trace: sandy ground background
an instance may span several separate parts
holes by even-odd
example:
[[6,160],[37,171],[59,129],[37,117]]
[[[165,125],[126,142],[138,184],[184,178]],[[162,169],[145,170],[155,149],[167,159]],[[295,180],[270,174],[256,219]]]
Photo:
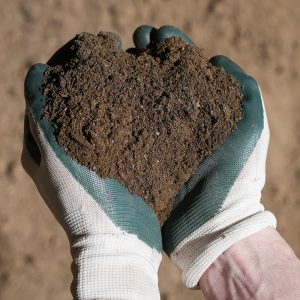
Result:
[[[10,0],[0,0],[0,142],[0,299],[40,299],[70,299],[69,286],[71,281],[70,258],[66,236],[38,194],[33,184],[20,165],[20,156],[22,140],[24,100],[23,95],[23,82],[26,71],[31,64],[38,62],[45,62],[57,48],[79,32],[88,31],[95,33],[101,30],[117,32],[122,37],[125,48],[132,45],[131,36],[134,29],[140,24],[151,24],[158,27],[165,24],[172,24],[181,28],[189,34],[196,44],[207,49],[208,56],[222,53],[232,58],[259,81],[264,95],[271,131],[271,139],[267,170],[267,182],[263,194],[263,201],[268,209],[274,212],[278,219],[278,229],[300,256],[300,248],[300,98],[299,70],[300,66],[300,43],[299,38],[300,16],[300,2],[296,0],[268,0],[235,1],[231,0],[175,1],[150,0],[146,1],[110,1]],[[165,257],[160,272],[160,287],[163,300],[188,299],[202,299],[201,292],[186,290],[180,280],[180,273]]]

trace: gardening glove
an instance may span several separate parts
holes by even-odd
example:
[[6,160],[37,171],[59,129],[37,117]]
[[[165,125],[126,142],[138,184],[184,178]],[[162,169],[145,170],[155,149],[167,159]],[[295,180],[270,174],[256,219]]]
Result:
[[[157,218],[152,211],[139,196],[133,195],[124,186],[114,179],[102,179],[94,172],[80,165],[69,157],[57,143],[52,124],[48,121],[43,120],[43,109],[46,99],[41,93],[41,88],[44,78],[44,73],[47,68],[47,64],[36,64],[29,69],[25,81],[25,95],[26,101],[24,139],[22,158],[23,167],[31,177],[48,206],[67,234],[73,260],[72,266],[73,278],[71,289],[74,299],[160,299],[157,274],[162,250],[160,226]],[[64,46],[48,63],[52,65],[57,64],[64,53]]]
[[[225,142],[201,163],[196,172],[184,185],[177,196],[170,216],[162,227],[163,247],[174,263],[181,268],[183,280],[187,287],[192,288],[196,287],[201,276],[216,259],[221,254],[233,244],[269,226],[276,227],[276,220],[272,213],[264,210],[264,206],[260,202],[262,189],[265,183],[265,167],[269,137],[269,129],[263,101],[259,86],[255,80],[244,72],[239,66],[224,56],[215,56],[210,61],[213,65],[224,68],[226,72],[232,75],[239,81],[241,94],[243,95],[243,109],[244,115],[242,120],[238,122],[236,130],[229,135]],[[138,47],[140,41],[162,42],[170,36],[179,36],[190,44],[189,39],[177,29],[171,26],[165,26],[157,30],[148,26],[148,30],[140,26],[135,34],[135,43]],[[147,47],[146,42],[143,43],[141,48]],[[142,36],[148,34],[148,38]]]

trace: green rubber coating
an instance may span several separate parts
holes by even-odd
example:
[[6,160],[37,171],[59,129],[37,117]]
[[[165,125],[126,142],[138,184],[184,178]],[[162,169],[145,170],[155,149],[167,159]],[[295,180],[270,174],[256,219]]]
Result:
[[140,49],[144,49],[148,47],[151,42],[152,38],[151,39],[152,35],[158,30],[154,27],[149,25],[142,25],[135,30],[133,34],[133,41],[136,48]]
[[41,118],[43,114],[43,108],[46,100],[44,95],[41,94],[40,88],[44,79],[44,73],[48,66],[44,64],[36,64],[29,69],[25,81],[25,95],[28,105],[52,149],[63,164],[73,176],[95,200],[116,226],[128,233],[136,235],[138,238],[159,252],[162,250],[162,245],[160,227],[157,217],[149,206],[145,203],[141,197],[131,194],[125,186],[113,179],[102,179],[93,171],[79,164],[70,158],[58,144],[54,134],[54,129],[51,123]]

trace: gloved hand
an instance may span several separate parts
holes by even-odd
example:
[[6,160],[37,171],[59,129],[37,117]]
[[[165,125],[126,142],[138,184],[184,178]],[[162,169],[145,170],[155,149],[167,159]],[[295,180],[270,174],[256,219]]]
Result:
[[[23,167],[31,177],[48,206],[68,235],[72,257],[73,257],[72,270],[74,277],[71,288],[74,299],[159,299],[157,271],[161,260],[161,235],[159,222],[153,212],[140,197],[132,195],[125,187],[115,180],[111,179],[102,179],[94,172],[80,165],[70,158],[57,143],[51,123],[42,119],[45,98],[40,90],[47,64],[35,64],[28,72],[25,82],[26,109],[25,114],[24,141],[22,160]],[[66,52],[66,46],[61,48],[47,63],[53,65],[57,64]]]
[[[237,129],[229,135],[225,142],[200,164],[197,171],[185,184],[176,198],[171,214],[162,228],[163,248],[171,258],[183,271],[182,277],[187,287],[192,288],[196,287],[201,276],[206,270],[218,257],[222,253],[232,245],[240,240],[249,236],[269,226],[276,227],[276,218],[269,212],[265,211],[263,206],[260,202],[262,189],[265,182],[265,166],[269,137],[269,131],[267,119],[260,89],[256,81],[245,73],[240,67],[224,56],[215,56],[210,61],[214,66],[222,67],[239,81],[243,100],[244,117],[237,125]],[[149,26],[142,26],[135,31],[134,40],[137,47],[146,48],[150,42],[161,42],[169,36],[179,36],[187,42],[191,43],[189,38],[177,29],[171,26],[165,26],[157,30]]]

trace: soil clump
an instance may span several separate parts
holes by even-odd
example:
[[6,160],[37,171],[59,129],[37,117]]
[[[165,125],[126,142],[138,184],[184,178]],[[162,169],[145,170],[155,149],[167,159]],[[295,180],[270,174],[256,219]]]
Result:
[[79,163],[95,171],[103,178],[114,178],[126,186],[131,193],[141,196],[157,215],[162,225],[170,213],[175,198],[184,184],[195,172],[202,161],[224,142],[226,138],[236,127],[236,123],[242,119],[242,96],[239,90],[239,85],[235,78],[225,72],[223,68],[212,66],[206,57],[203,49],[187,44],[177,37],[172,37],[161,43],[153,45],[145,51],[130,49],[126,51],[118,49],[119,41],[118,37],[111,33],[101,32],[97,35],[83,33],[78,35],[68,43],[55,59],[50,60],[42,92],[47,96],[44,118],[52,122],[59,145],[64,148],[67,154]]

